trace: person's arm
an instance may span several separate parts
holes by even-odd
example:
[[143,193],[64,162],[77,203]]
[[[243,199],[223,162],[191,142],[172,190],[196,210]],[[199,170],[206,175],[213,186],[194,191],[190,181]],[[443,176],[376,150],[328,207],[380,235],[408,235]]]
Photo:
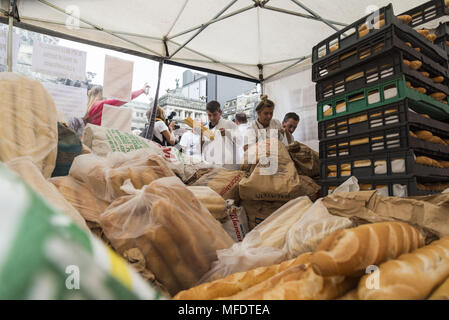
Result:
[[162,131],[161,133],[165,138],[169,144],[173,146],[174,144],[175,146],[175,139],[174,135],[170,132],[168,131],[170,130],[164,130],[166,131]]
[[[126,101],[123,101],[115,99],[111,99],[102,101],[104,105],[105,104],[116,106],[121,106],[127,103]],[[148,86],[149,89],[149,85],[145,84],[143,88],[139,90],[132,92],[132,96],[131,99],[133,100],[145,92],[145,90]]]

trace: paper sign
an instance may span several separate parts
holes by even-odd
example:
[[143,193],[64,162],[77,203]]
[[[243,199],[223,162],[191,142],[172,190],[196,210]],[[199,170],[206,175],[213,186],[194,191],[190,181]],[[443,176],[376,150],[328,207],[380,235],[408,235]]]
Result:
[[[8,63],[7,59],[8,53],[8,32],[5,30],[0,30],[0,65],[5,65],[5,67]],[[17,35],[13,35],[13,65],[17,64],[16,63],[19,49],[20,42],[19,44],[19,39]]]
[[130,101],[131,99],[132,82],[133,76],[133,70],[134,62],[125,60],[118,58],[106,55],[105,58],[104,79],[103,92],[103,96],[111,99],[115,99],[123,101]]
[[32,71],[63,78],[75,80],[85,81],[86,75],[86,52],[66,47],[43,43],[35,40],[33,48],[32,63]]
[[115,129],[126,132],[131,132],[132,108],[126,107],[120,107],[105,105],[103,107],[102,115],[101,126],[111,129]]
[[54,101],[57,109],[63,113],[68,120],[72,117],[83,117],[87,109],[87,88],[82,88],[47,82],[44,82],[43,85],[48,90]]

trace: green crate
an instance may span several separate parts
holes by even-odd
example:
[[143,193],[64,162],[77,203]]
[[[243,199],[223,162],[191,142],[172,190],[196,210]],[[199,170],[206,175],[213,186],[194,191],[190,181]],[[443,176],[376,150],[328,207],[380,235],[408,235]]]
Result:
[[[317,109],[317,118],[318,122],[335,118],[342,116],[351,114],[373,108],[400,101],[406,98],[413,100],[412,109],[417,112],[427,114],[434,119],[444,121],[449,120],[449,105],[438,101],[413,89],[407,87],[405,78],[403,75],[395,79],[391,80],[342,95],[319,103]],[[332,107],[332,114],[325,116],[323,112],[330,109]],[[339,111],[337,114],[337,106],[339,106]]]

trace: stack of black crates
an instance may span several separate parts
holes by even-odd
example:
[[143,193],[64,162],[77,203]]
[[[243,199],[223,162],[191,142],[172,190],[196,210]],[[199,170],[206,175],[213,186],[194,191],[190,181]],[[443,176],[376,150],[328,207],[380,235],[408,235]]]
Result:
[[[433,43],[417,31],[420,25],[449,14],[444,0],[433,0],[402,14],[411,16],[413,20],[407,23],[395,16],[391,4],[382,8],[378,12],[365,17],[346,27],[320,43],[313,48],[312,80],[316,83],[317,115],[319,128],[322,195],[326,195],[351,176],[357,177],[362,190],[378,190],[391,196],[417,196],[441,192],[442,187],[449,184],[449,107],[448,103],[449,89],[449,45],[449,25],[443,24],[431,32],[438,37]],[[441,138],[446,144],[430,142],[413,137],[411,132],[426,130]],[[418,156],[425,156],[441,162],[447,161],[446,167],[419,164],[414,161]],[[423,62],[419,69],[410,67],[404,60]],[[435,93],[448,95],[442,100],[430,96]],[[444,81],[434,82],[434,77],[443,77]]]

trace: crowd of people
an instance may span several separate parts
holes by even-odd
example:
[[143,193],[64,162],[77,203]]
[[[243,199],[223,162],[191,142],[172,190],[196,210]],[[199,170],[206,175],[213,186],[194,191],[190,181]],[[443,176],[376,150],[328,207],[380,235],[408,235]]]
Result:
[[[175,146],[187,156],[200,156],[202,160],[222,165],[231,169],[239,165],[249,145],[256,143],[262,138],[276,138],[286,146],[294,142],[293,134],[299,124],[300,118],[296,113],[290,112],[285,115],[282,122],[273,118],[275,103],[264,94],[255,108],[257,117],[254,121],[249,122],[245,113],[237,113],[233,122],[222,117],[222,109],[218,101],[211,101],[207,103],[206,108],[208,119],[207,129],[214,133],[214,138],[210,139],[205,136],[200,126],[195,126],[177,137],[174,132],[177,127],[176,122],[172,120],[172,114],[167,118],[163,109],[159,106],[157,107],[153,129],[152,140],[163,146]],[[89,123],[97,125],[101,125],[103,105],[121,106],[127,102],[111,99],[107,100],[103,98],[102,86],[94,86],[88,93],[88,104],[86,114],[81,118],[73,118],[69,120],[69,125],[81,138],[84,127]],[[132,100],[146,91],[149,87],[146,83],[143,88],[132,93]],[[150,138],[148,122],[139,136],[146,138]],[[149,121],[151,116],[150,109],[146,114]]]

